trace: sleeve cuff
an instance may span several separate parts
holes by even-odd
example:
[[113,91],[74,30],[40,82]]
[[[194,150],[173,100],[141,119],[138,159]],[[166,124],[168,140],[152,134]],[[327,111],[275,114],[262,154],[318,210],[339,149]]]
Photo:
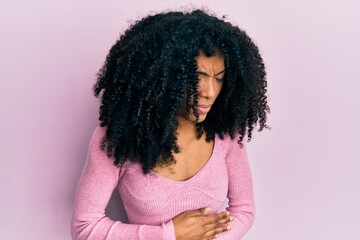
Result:
[[162,224],[163,229],[164,231],[163,230],[164,236],[163,234],[164,238],[162,239],[171,240],[176,240],[174,227],[173,222],[171,219],[169,222],[165,223]]

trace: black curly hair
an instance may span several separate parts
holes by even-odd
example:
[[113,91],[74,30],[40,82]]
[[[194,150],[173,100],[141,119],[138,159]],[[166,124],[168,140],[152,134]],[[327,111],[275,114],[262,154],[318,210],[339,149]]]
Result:
[[[256,45],[245,32],[232,24],[202,10],[196,10],[189,12],[174,12],[160,13],[148,16],[136,22],[127,30],[120,37],[110,50],[104,65],[97,74],[97,80],[93,87],[93,93],[97,98],[102,91],[99,114],[100,126],[106,127],[106,135],[102,140],[100,147],[103,151],[107,145],[107,157],[114,157],[114,165],[119,166],[128,160],[141,162],[144,175],[159,164],[168,165],[175,162],[172,152],[179,153],[176,131],[179,125],[176,118],[185,100],[186,102],[186,115],[191,107],[197,120],[199,116],[196,107],[198,100],[198,78],[196,57],[202,49],[208,57],[220,52],[224,57],[226,71],[224,77],[223,87],[206,118],[203,122],[195,122],[199,139],[205,131],[207,141],[214,140],[216,133],[222,140],[227,133],[233,139],[239,134],[238,144],[242,147],[242,142],[246,133],[250,142],[254,126],[259,122],[261,132],[265,128],[271,129],[266,124],[267,117],[265,113],[270,113],[266,95],[267,87],[265,66]],[[190,101],[194,102],[190,108]]]

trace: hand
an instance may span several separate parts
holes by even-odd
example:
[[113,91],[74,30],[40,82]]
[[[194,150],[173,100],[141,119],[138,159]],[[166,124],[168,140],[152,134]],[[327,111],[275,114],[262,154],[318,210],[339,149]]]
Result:
[[205,240],[216,239],[217,235],[223,232],[230,230],[230,227],[226,224],[234,219],[233,218],[228,211],[225,211],[211,215],[207,215],[212,211],[209,207],[195,210],[186,211],[176,216],[173,220],[174,227],[175,231],[176,240]]

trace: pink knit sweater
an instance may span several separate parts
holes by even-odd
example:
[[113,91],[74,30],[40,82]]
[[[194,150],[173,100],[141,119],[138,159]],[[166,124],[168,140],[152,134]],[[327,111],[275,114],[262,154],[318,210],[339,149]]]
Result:
[[[236,240],[241,238],[252,225],[254,217],[254,200],[251,174],[247,158],[245,140],[243,142],[245,148],[241,149],[235,140],[231,140],[228,135],[223,141],[216,134],[213,152],[210,158],[203,168],[193,177],[185,181],[174,181],[158,175],[154,172],[144,175],[139,164],[127,162],[120,168],[113,165],[113,158],[108,158],[104,152],[99,149],[101,139],[105,134],[105,128],[97,126],[92,136],[89,146],[87,160],[78,187],[75,199],[71,227],[71,231],[73,239],[115,240],[120,239],[159,240],[157,239],[175,240],[174,228],[172,220],[175,216],[187,210],[192,210],[209,206],[216,212],[228,196],[229,202],[228,210],[235,219],[230,223],[231,230],[219,235],[218,239]],[[105,209],[115,188],[119,190],[130,224],[112,220],[105,215]]]

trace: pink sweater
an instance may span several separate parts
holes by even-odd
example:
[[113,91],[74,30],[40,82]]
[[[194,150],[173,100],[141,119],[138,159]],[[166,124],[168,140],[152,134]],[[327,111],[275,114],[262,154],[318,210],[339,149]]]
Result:
[[[105,134],[105,128],[97,126],[92,136],[89,146],[87,160],[78,187],[74,203],[71,230],[73,239],[115,240],[120,239],[159,240],[157,239],[175,240],[174,228],[172,220],[175,216],[187,210],[192,210],[209,206],[216,212],[228,196],[229,202],[228,210],[235,219],[230,223],[231,230],[219,235],[218,239],[226,239],[233,240],[240,239],[252,225],[254,217],[254,200],[251,174],[247,158],[245,140],[243,142],[245,148],[241,149],[235,140],[231,140],[228,135],[223,141],[216,134],[213,153],[204,167],[193,177],[185,181],[174,181],[158,175],[154,172],[143,175],[140,164],[127,162],[120,168],[113,165],[113,158],[108,158],[104,152],[99,149],[101,139]],[[130,224],[112,220],[105,215],[105,209],[115,188],[119,190]]]

